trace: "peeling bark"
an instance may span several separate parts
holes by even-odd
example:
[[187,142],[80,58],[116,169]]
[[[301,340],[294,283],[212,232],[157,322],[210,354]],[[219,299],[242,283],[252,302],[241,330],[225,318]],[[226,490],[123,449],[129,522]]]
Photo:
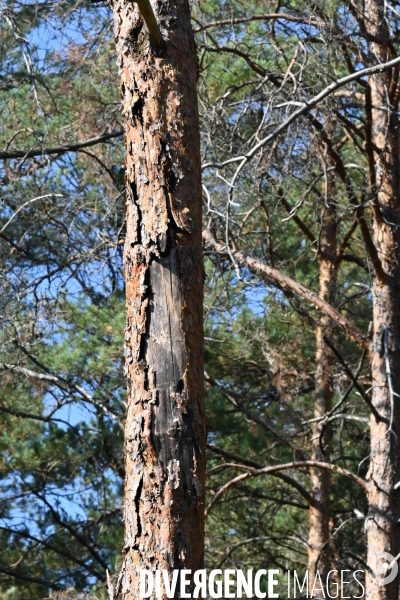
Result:
[[126,370],[128,393],[125,444],[126,487],[124,512],[125,530],[124,559],[121,581],[123,600],[138,599],[139,569],[201,569],[203,564],[204,518],[205,434],[203,379],[203,344],[202,321],[203,275],[201,236],[201,198],[199,130],[196,92],[197,60],[187,0],[164,0],[153,5],[164,41],[163,51],[153,47],[136,4],[123,0],[111,1],[114,14],[118,57],[122,82],[121,87],[126,133],[127,230],[124,253],[127,318],[125,337]]
[[[400,490],[395,491],[394,486],[400,479],[400,407],[399,403],[400,385],[400,176],[399,122],[396,113],[398,109],[397,89],[398,71],[373,75],[369,80],[370,100],[370,119],[371,135],[375,148],[373,164],[369,167],[375,171],[370,174],[374,215],[374,240],[382,266],[383,277],[376,277],[373,293],[373,334],[372,353],[373,403],[380,416],[380,420],[371,415],[371,453],[368,477],[369,483],[369,511],[366,523],[368,538],[368,563],[374,570],[376,552],[388,552],[395,556],[400,552]],[[383,0],[368,0],[365,4],[364,20],[367,33],[381,41],[369,43],[372,59],[382,62],[390,58],[392,53],[389,28],[385,13],[385,4]],[[374,576],[367,572],[367,600],[398,600],[398,577],[391,583],[385,586],[377,585]]]

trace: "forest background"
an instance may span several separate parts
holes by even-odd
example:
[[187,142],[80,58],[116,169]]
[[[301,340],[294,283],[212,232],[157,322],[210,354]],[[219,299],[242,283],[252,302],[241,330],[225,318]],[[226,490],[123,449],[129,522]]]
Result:
[[[370,436],[370,413],[379,421],[368,350],[373,318],[373,286],[381,280],[380,236],[373,240],[372,221],[377,218],[384,147],[391,144],[397,158],[398,64],[375,76],[353,74],[398,57],[400,2],[204,0],[192,2],[192,22],[197,44],[199,67],[198,94],[202,136],[205,286],[205,373],[208,442],[207,477],[206,568],[306,570],[366,569],[368,516],[367,483],[377,453],[372,440],[398,454],[393,394],[389,397],[386,424]],[[107,598],[106,570],[118,574],[123,534],[121,511],[124,479],[123,424],[125,411],[124,346],[125,307],[122,256],[125,232],[125,157],[112,12],[102,0],[0,1],[0,176],[1,180],[0,261],[0,597],[9,600],[81,597]],[[393,363],[390,371],[390,334],[380,329],[387,387],[399,376]],[[398,222],[389,209],[382,222]],[[383,121],[378,141],[377,112]],[[397,484],[396,466],[390,480]]]

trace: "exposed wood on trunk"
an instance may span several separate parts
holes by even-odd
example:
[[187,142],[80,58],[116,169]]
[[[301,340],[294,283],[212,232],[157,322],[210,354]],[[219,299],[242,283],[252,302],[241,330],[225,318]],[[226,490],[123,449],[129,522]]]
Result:
[[[396,557],[400,551],[400,490],[395,491],[394,486],[400,479],[400,408],[399,404],[400,382],[400,235],[399,227],[400,195],[400,154],[398,132],[399,125],[393,83],[397,86],[398,72],[394,70],[372,76],[369,81],[371,108],[370,115],[372,140],[374,148],[374,171],[371,175],[374,213],[374,239],[381,262],[384,275],[383,279],[375,281],[373,293],[373,335],[372,354],[373,404],[383,419],[379,420],[371,415],[371,453],[369,474],[369,511],[366,523],[368,538],[368,564],[374,568],[376,552],[388,552]],[[384,62],[393,54],[390,39],[391,34],[385,13],[386,3],[382,0],[367,0],[365,4],[364,21],[366,31],[371,39],[379,39],[380,43],[370,42],[371,60]],[[398,600],[398,576],[393,582],[383,586],[377,584],[371,573],[367,573],[367,600]]]
[[138,599],[139,569],[200,569],[203,564],[205,429],[203,386],[202,288],[200,147],[196,91],[197,61],[187,0],[159,2],[156,14],[165,46],[161,54],[159,49],[153,49],[136,4],[123,0],[116,0],[111,3],[115,18],[117,49],[122,82],[121,87],[126,128],[127,230],[124,254],[126,285],[127,320],[125,336],[126,370],[128,386],[128,402],[125,435],[126,488],[124,513],[125,527],[124,563],[120,580],[123,599]]

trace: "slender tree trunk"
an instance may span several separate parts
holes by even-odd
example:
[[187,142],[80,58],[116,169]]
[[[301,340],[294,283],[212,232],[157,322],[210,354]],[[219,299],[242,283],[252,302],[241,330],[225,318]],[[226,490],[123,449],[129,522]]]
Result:
[[[324,581],[330,569],[329,547],[330,527],[330,476],[327,470],[312,468],[310,472],[311,478],[311,493],[314,503],[309,510],[310,525],[308,543],[310,592],[311,593],[317,569]],[[321,229],[319,241],[319,272],[320,296],[334,306],[336,291],[337,270],[336,255],[336,237],[337,223],[334,194],[335,186],[333,173],[326,172],[325,197],[321,215]],[[323,315],[319,326],[316,331],[316,365],[314,417],[321,417],[331,410],[333,393],[333,374],[334,360],[331,351],[325,343],[323,337],[330,334],[332,324],[329,318]],[[326,426],[321,440],[322,427],[319,421],[313,425],[312,438],[312,460],[329,462],[330,456],[331,428]],[[329,158],[325,156],[324,167],[330,167]]]
[[125,266],[127,321],[125,335],[126,370],[128,389],[125,447],[126,472],[124,517],[125,525],[124,561],[121,580],[123,599],[138,599],[139,569],[199,569],[203,566],[204,514],[205,425],[203,387],[203,339],[202,326],[203,274],[201,236],[201,195],[199,130],[196,92],[197,60],[187,0],[158,2],[157,18],[166,45],[161,52],[151,47],[146,28],[135,4],[126,0],[113,0],[112,5],[115,18],[117,49],[122,82],[121,88],[126,128],[127,227],[124,257]]
[[[377,552],[387,552],[395,556],[400,552],[400,488],[396,491],[393,486],[400,481],[400,402],[400,335],[400,219],[400,171],[399,124],[396,112],[398,103],[394,91],[397,86],[398,73],[387,73],[371,76],[369,84],[372,109],[370,120],[371,136],[375,146],[374,159],[370,164],[374,207],[374,239],[382,265],[382,274],[376,277],[373,293],[373,336],[372,357],[373,403],[380,415],[380,421],[371,416],[371,453],[369,474],[369,511],[366,525],[368,534],[368,563],[374,572],[367,574],[367,600],[398,600],[398,577],[388,585],[378,585],[373,575],[378,575],[376,556]],[[365,5],[365,22],[368,33],[376,37],[370,44],[372,60],[386,61],[390,58],[390,32],[384,13],[384,0],[368,0]]]

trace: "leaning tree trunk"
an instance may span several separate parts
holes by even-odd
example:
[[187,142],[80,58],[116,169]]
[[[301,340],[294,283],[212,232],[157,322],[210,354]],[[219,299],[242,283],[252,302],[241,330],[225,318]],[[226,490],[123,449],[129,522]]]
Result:
[[[385,72],[371,77],[369,83],[371,106],[371,129],[374,146],[373,160],[370,161],[372,196],[374,212],[374,238],[382,266],[382,272],[377,274],[373,291],[373,328],[372,359],[373,403],[380,416],[379,420],[371,415],[371,452],[369,474],[369,511],[366,524],[368,535],[368,563],[372,568],[373,573],[367,573],[367,600],[398,600],[398,577],[387,585],[378,585],[375,579],[376,553],[387,552],[396,557],[400,551],[400,489],[394,490],[394,485],[400,481],[400,294],[400,172],[399,123],[396,113],[398,105],[397,88],[398,73]],[[385,0],[368,0],[365,6],[365,21],[368,32],[376,38],[369,44],[372,58],[384,62],[390,59],[392,52],[389,29],[384,12]]]
[[197,60],[187,0],[158,2],[158,21],[165,42],[155,47],[156,39],[149,37],[137,5],[127,0],[113,0],[118,58],[122,81],[121,88],[125,120],[126,138],[127,226],[124,254],[127,320],[125,334],[126,371],[128,386],[127,412],[125,434],[125,461],[126,471],[124,517],[125,527],[124,561],[122,571],[122,593],[125,600],[138,599],[139,569],[199,569],[203,566],[204,514],[205,425],[203,387],[204,372],[203,364],[202,303],[203,272],[201,238],[201,196],[199,128],[196,92]]
[[[318,570],[324,583],[330,568],[329,544],[330,530],[330,482],[329,471],[312,467],[310,471],[311,479],[311,496],[314,502],[310,506],[309,514],[308,563],[310,592],[311,594],[317,570]],[[334,196],[335,186],[333,173],[327,171],[324,189],[325,194],[321,216],[321,228],[318,247],[320,296],[334,306],[336,291],[337,270],[336,251],[336,239],[337,221]],[[330,336],[332,324],[329,318],[324,314],[316,331],[316,363],[314,417],[320,418],[332,409],[334,359],[331,351],[324,341],[324,336]],[[331,428],[322,425],[320,421],[314,423],[312,434],[312,459],[316,461],[329,462],[330,458]],[[328,156],[325,160],[325,167],[331,166]]]

